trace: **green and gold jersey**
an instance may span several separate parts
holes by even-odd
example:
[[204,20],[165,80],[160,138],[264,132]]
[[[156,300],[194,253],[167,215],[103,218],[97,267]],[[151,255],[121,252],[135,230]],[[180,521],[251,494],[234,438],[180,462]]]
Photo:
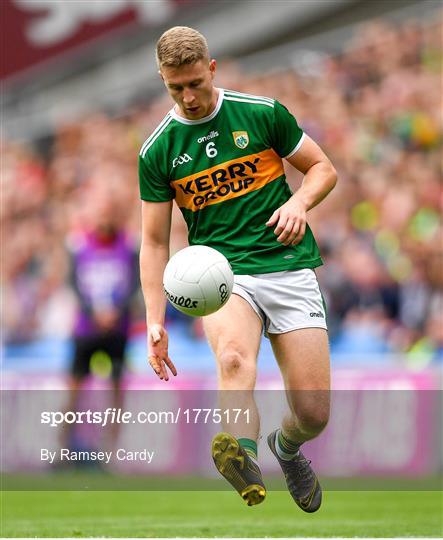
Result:
[[318,248],[308,225],[303,240],[296,246],[284,246],[278,242],[274,233],[275,226],[267,227],[266,223],[274,211],[287,201],[292,194],[285,177],[282,159],[293,155],[302,145],[304,135],[295,119],[283,105],[273,99],[220,89],[216,107],[210,115],[199,120],[189,120],[180,116],[172,109],[142,146],[139,158],[140,193],[143,200],[157,202],[175,199],[187,223],[189,244],[207,245],[218,250],[226,256],[236,274],[256,274],[315,267],[322,264]]

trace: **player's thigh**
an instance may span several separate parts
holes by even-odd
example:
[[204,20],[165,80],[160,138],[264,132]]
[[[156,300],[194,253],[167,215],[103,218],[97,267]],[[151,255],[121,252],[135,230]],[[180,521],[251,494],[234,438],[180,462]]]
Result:
[[328,337],[326,330],[319,328],[304,328],[280,334],[269,334],[273,350],[282,374],[290,406],[295,411],[308,417],[314,415],[324,417],[328,415],[330,403],[330,363]]
[[237,354],[246,361],[256,361],[259,349],[262,331],[262,321],[254,310],[246,300],[236,294],[232,294],[226,305],[216,312],[210,315],[203,317],[203,324],[204,330],[210,345],[218,361],[226,354]]
[[328,338],[326,330],[319,328],[305,328],[279,334],[268,334],[287,389],[302,390],[330,390],[330,364]]

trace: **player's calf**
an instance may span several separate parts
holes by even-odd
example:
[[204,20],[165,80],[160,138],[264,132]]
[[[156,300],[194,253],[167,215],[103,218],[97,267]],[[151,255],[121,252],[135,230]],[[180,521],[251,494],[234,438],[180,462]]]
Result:
[[330,410],[330,392],[325,390],[311,391],[288,391],[287,394],[292,412],[291,416],[285,418],[283,424],[283,428],[291,440],[304,442],[318,436],[325,428],[329,420]]

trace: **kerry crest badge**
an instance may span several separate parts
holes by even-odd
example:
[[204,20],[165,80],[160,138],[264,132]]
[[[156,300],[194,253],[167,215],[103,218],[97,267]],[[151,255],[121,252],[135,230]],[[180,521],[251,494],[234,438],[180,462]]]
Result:
[[249,143],[249,137],[247,132],[245,131],[236,131],[232,133],[234,139],[235,145],[241,149],[243,149],[247,147]]

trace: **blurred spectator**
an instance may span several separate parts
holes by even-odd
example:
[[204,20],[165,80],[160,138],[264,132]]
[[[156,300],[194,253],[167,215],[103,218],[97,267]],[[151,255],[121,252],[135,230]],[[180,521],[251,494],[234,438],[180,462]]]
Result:
[[[117,408],[122,407],[121,379],[129,330],[131,302],[139,286],[136,245],[123,230],[122,224],[125,208],[113,192],[108,182],[108,176],[92,181],[85,192],[82,229],[72,234],[69,239],[69,248],[71,260],[71,284],[78,300],[78,313],[74,328],[74,354],[68,411],[77,410],[78,393],[85,379],[91,370],[102,375],[111,376],[113,384],[113,402],[111,406]],[[111,435],[115,443],[118,425],[114,424],[114,431]],[[68,438],[70,433],[68,429],[64,434]],[[70,445],[71,441],[67,439],[66,444]]]

